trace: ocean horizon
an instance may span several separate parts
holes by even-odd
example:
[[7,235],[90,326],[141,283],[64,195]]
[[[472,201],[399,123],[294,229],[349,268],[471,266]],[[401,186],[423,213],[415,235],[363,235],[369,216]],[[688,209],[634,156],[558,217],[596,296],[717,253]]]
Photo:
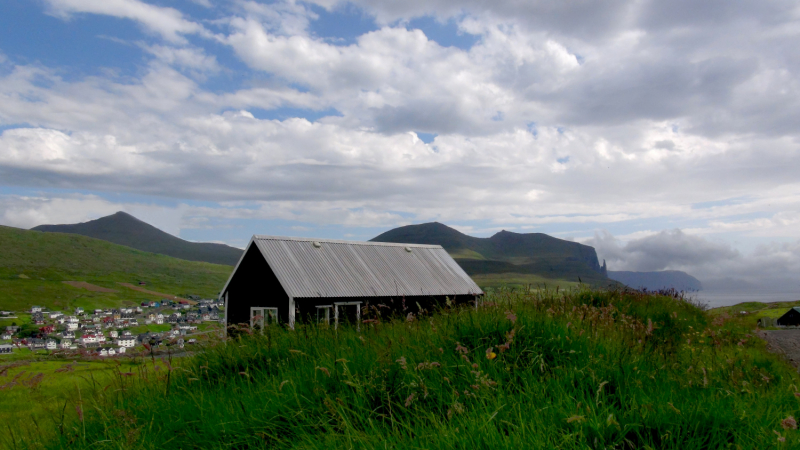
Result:
[[711,308],[730,306],[745,302],[758,302],[765,303],[795,301],[800,301],[800,288],[795,290],[785,290],[767,291],[756,289],[709,290],[704,290],[690,293],[688,297],[698,301],[706,305]]

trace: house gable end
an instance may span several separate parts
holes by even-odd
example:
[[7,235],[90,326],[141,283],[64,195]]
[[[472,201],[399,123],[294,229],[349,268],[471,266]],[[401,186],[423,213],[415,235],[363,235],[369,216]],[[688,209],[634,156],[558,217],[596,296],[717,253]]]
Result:
[[235,271],[232,275],[223,293],[228,295],[227,313],[228,317],[228,324],[248,323],[250,319],[250,307],[274,307],[279,309],[279,317],[282,322],[288,321],[288,297],[280,282],[261,252],[254,244],[247,249]]

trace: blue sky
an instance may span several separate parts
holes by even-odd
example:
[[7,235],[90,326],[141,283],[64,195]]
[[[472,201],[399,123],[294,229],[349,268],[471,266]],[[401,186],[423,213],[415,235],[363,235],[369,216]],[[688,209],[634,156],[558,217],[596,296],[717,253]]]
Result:
[[184,239],[244,245],[253,233],[367,239],[396,226],[437,220],[479,237],[500,231],[541,232],[594,245],[613,269],[681,269],[710,280],[729,276],[784,279],[800,269],[800,151],[796,118],[800,116],[800,52],[796,49],[798,6],[790,1],[742,2],[725,9],[710,3],[653,1],[573,2],[390,1],[112,0],[5,0],[0,11],[0,224],[28,228],[44,223],[74,223],[124,210]]

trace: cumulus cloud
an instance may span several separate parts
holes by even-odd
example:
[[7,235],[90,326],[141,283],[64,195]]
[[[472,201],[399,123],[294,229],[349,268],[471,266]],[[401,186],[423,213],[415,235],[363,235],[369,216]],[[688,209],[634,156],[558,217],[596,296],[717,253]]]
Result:
[[161,45],[155,45],[149,46],[143,45],[144,49],[155,57],[160,61],[170,65],[199,71],[200,72],[215,72],[220,69],[214,56],[205,54],[204,50],[200,48],[167,46]]
[[[382,23],[390,23],[404,19],[429,15],[446,18],[468,15],[476,17],[490,17],[492,21],[522,23],[531,27],[560,33],[590,38],[604,35],[629,21],[628,16],[636,3],[620,0],[601,2],[582,1],[572,2],[551,2],[546,0],[524,1],[505,1],[488,3],[480,0],[453,1],[443,0],[380,1],[370,0],[356,0],[352,2],[375,14],[378,21]],[[329,9],[334,8],[346,2],[339,0],[312,0],[313,2]]]
[[628,241],[624,246],[607,231],[597,233],[593,239],[586,242],[595,247],[599,254],[615,270],[654,271],[699,265],[702,266],[711,263],[739,258],[740,254],[725,243],[710,241],[702,237],[687,234],[679,229],[661,231],[652,235]]
[[[99,70],[83,76],[28,61],[6,48],[0,79],[0,177],[4,186],[129,193],[177,201],[202,200],[216,205],[169,213],[182,227],[201,226],[204,218],[275,219],[346,227],[391,226],[434,219],[473,230],[508,229],[545,231],[587,239],[599,227],[630,235],[626,245],[602,234],[592,238],[618,269],[703,268],[711,278],[714,261],[728,261],[730,272],[760,243],[768,254],[791,255],[794,249],[773,243],[800,240],[800,146],[796,119],[800,114],[800,62],[793,2],[675,6],[661,1],[549,2],[356,1],[365,17],[375,17],[377,28],[345,40],[323,39],[311,28],[326,18],[307,2],[238,2],[204,11],[212,18],[200,21],[179,10],[135,0],[47,0],[51,12],[80,26],[80,14],[106,15],[136,21],[151,35],[138,42],[143,54],[135,73],[120,78]],[[442,46],[435,33],[413,28],[414,19],[429,15],[477,38],[470,47]],[[68,208],[37,207],[28,212],[6,205],[5,223],[32,223],[36,220],[73,221]],[[331,15],[343,13],[343,2],[319,0]],[[644,230],[665,228],[665,222],[682,229],[643,236]],[[436,134],[434,141],[425,144],[417,133]],[[734,240],[747,242],[748,253],[733,247]]]
[[50,6],[52,13],[66,18],[73,14],[80,13],[85,13],[105,15],[134,20],[150,31],[160,34],[164,38],[170,41],[183,41],[183,34],[208,34],[200,24],[185,19],[181,12],[173,8],[159,7],[137,0],[46,0]]
[[606,231],[597,232],[594,237],[583,242],[595,247],[600,258],[605,259],[610,270],[652,271],[665,270],[682,270],[700,279],[710,289],[729,289],[744,286],[756,287],[767,290],[786,289],[796,290],[800,285],[794,276],[800,268],[800,241],[779,243],[774,242],[759,245],[751,252],[743,253],[733,248],[729,243],[686,233],[679,229],[674,229],[651,234],[623,242]]

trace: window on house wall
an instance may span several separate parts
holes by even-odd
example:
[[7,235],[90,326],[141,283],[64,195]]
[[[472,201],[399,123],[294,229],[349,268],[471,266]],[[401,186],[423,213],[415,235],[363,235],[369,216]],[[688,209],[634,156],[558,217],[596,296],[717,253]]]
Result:
[[317,316],[316,320],[318,324],[330,324],[331,316],[331,310],[333,307],[333,305],[322,305],[316,306],[317,312]]
[[362,302],[358,301],[356,302],[337,302],[333,304],[335,326],[338,327],[338,323],[348,323],[355,324],[358,330],[360,327],[360,322],[361,306]]
[[268,307],[251,307],[250,321],[250,325],[252,329],[260,330],[263,335],[264,326],[274,325],[278,323],[278,308]]

